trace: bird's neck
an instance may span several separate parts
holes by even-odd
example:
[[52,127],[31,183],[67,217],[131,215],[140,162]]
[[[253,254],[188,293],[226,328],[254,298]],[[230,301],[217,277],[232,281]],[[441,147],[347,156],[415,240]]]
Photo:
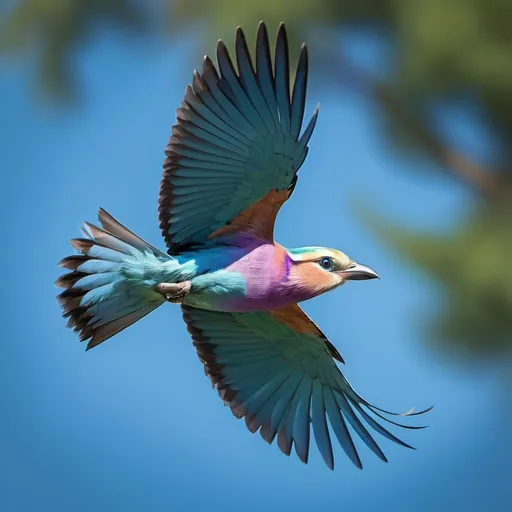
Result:
[[331,289],[330,282],[326,279],[326,275],[319,269],[314,264],[298,263],[291,257],[287,250],[279,246],[279,258],[277,260],[282,269],[282,279],[279,286],[279,293],[289,297],[290,302],[299,302],[313,298]]

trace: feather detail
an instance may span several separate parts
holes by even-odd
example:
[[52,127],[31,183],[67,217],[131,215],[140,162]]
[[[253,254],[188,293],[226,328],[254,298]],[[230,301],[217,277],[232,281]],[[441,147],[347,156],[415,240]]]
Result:
[[[275,218],[281,206],[290,196],[297,180],[297,173],[307,154],[307,147],[316,117],[309,124],[304,134],[300,137],[305,107],[308,71],[307,50],[302,48],[291,98],[288,42],[284,25],[280,24],[275,51],[275,65],[272,61],[266,26],[262,23],[259,27],[256,45],[255,70],[243,31],[239,27],[236,31],[234,60],[222,40],[217,43],[217,68],[208,56],[203,61],[202,72],[194,71],[192,85],[186,88],[182,107],[177,110],[177,120],[168,143],[160,191],[159,208],[160,225],[170,254],[176,254],[199,247],[216,237],[240,233],[249,233],[259,238],[272,240]],[[180,208],[175,208],[185,188],[194,190],[197,201],[182,200]],[[209,204],[208,198],[215,194],[219,200]]]
[[100,210],[99,217],[102,228],[86,222],[83,230],[86,238],[71,240],[72,246],[82,254],[66,257],[60,262],[60,266],[72,271],[57,278],[56,285],[65,289],[58,297],[58,301],[62,308],[64,317],[69,318],[68,326],[78,332],[81,341],[90,340],[86,349],[92,348],[129,326],[162,304],[165,300],[144,280],[138,281],[127,278],[126,271],[132,258],[159,264],[171,260],[168,256],[143,240],[119,223],[104,210]]
[[312,322],[308,325],[305,315],[296,304],[291,308],[268,312],[244,313],[223,313],[182,306],[184,318],[200,359],[205,366],[205,371],[218,391],[221,398],[237,418],[245,418],[246,427],[253,433],[259,430],[262,438],[270,444],[277,437],[278,448],[289,456],[293,445],[300,461],[307,463],[309,456],[311,424],[318,449],[330,470],[334,468],[333,448],[329,431],[329,423],[341,447],[356,467],[362,468],[362,464],[346,422],[350,424],[357,436],[383,461],[388,460],[364,424],[377,433],[402,446],[411,448],[379,424],[369,413],[375,413],[372,405],[357,394],[335,364],[324,336]]

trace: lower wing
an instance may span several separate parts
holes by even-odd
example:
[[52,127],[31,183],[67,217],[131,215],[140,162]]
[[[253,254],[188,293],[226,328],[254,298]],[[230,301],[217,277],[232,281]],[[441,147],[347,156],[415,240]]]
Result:
[[[245,417],[247,427],[253,433],[259,430],[263,439],[270,443],[277,437],[277,443],[282,452],[289,456],[293,444],[298,456],[304,463],[308,462],[311,423],[318,448],[329,469],[334,469],[334,460],[328,423],[342,448],[357,467],[362,468],[361,461],[347,426],[350,425],[355,432],[378,457],[387,462],[386,457],[370,433],[368,428],[405,447],[412,448],[378,423],[375,417],[398,426],[411,429],[425,428],[398,424],[381,413],[397,415],[373,406],[354,390],[334,361],[333,347],[317,327],[296,304],[276,311],[248,313],[227,313],[210,311],[183,306],[183,314],[199,357],[205,366],[205,371],[225,403],[237,418]],[[401,416],[409,416],[427,413],[428,409],[417,413],[409,412]]]

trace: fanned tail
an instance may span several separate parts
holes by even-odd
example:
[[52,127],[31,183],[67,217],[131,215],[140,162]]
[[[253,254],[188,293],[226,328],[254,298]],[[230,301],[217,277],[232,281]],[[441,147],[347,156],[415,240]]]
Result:
[[104,210],[100,208],[99,219],[102,229],[86,222],[83,229],[84,237],[71,240],[71,244],[80,254],[67,257],[60,262],[60,266],[72,271],[57,278],[56,285],[65,289],[58,297],[58,301],[62,308],[64,317],[69,317],[68,326],[78,333],[81,341],[89,340],[87,350],[96,346],[142,318],[165,302],[161,294],[153,291],[157,282],[150,279],[136,279],[125,270],[128,263],[141,260],[146,267],[153,265],[157,267],[171,258],[127,229]]

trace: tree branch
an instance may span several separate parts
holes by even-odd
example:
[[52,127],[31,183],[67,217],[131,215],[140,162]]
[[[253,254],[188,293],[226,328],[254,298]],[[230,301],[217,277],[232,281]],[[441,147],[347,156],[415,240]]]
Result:
[[456,149],[448,146],[443,139],[422,120],[413,114],[410,108],[396,96],[389,85],[382,81],[375,80],[362,70],[353,65],[340,51],[339,67],[342,81],[350,85],[358,92],[365,91],[383,108],[394,115],[413,136],[430,157],[434,159],[446,173],[461,182],[469,188],[490,200],[512,204],[512,184],[508,176],[504,173],[475,162]]

